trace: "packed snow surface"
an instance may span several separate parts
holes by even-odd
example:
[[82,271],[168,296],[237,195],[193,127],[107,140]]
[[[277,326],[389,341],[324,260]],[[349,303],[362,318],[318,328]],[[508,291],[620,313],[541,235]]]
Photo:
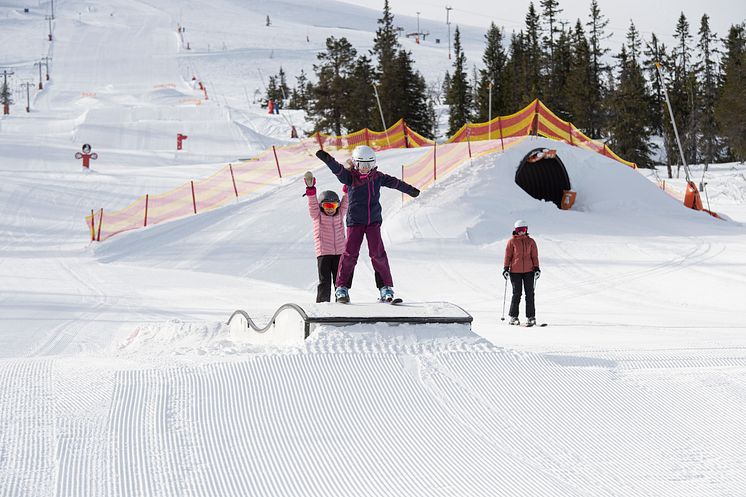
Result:
[[[307,341],[288,346],[254,345],[230,333],[225,321],[238,308],[265,322],[282,303],[309,303],[315,296],[316,264],[302,178],[285,178],[258,194],[211,212],[118,235],[102,243],[92,243],[83,218],[94,208],[120,209],[145,193],[158,193],[211,174],[227,163],[288,142],[290,127],[311,128],[300,111],[270,116],[252,100],[262,78],[282,67],[291,77],[311,68],[326,36],[346,36],[363,52],[371,47],[378,12],[333,2],[183,1],[55,2],[54,42],[46,41],[48,4],[18,1],[0,4],[0,58],[20,78],[34,79],[39,54],[51,54],[51,78],[23,113],[25,93],[15,92],[12,113],[0,122],[0,497],[87,496],[517,496],[746,496],[746,228],[746,181],[742,164],[716,164],[704,175],[710,207],[726,220],[689,210],[657,187],[652,171],[643,174],[597,154],[534,137],[502,152],[472,160],[410,201],[393,191],[383,191],[383,233],[398,295],[410,301],[450,301],[474,315],[473,328],[459,325],[318,327]],[[538,244],[542,274],[537,286],[537,317],[547,328],[510,327],[503,320],[503,251],[515,219],[524,219]],[[537,145],[558,149],[578,198],[569,212],[532,198],[514,183],[515,170],[525,154]],[[445,43],[402,41],[431,82],[449,68]],[[354,302],[373,302],[378,294],[364,248],[350,293]],[[421,149],[380,152],[379,169],[393,175],[422,154]],[[483,32],[464,26],[467,56],[479,60]],[[341,190],[333,175],[314,159],[308,159],[322,189]],[[86,173],[72,155],[87,141],[100,156]],[[188,134],[183,152],[175,152],[175,134]],[[209,101],[190,78],[206,83]]]

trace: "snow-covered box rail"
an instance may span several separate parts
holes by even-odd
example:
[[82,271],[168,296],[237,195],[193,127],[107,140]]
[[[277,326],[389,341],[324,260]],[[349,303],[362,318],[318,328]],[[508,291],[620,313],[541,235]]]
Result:
[[320,303],[302,305],[290,303],[281,306],[265,326],[258,326],[244,310],[238,310],[233,313],[228,321],[233,337],[241,340],[262,343],[290,343],[302,341],[312,333],[315,326],[322,325],[342,325],[379,323],[398,324],[461,324],[470,327],[473,319],[471,315],[459,306],[448,302],[427,302],[391,304],[374,302],[354,304]]

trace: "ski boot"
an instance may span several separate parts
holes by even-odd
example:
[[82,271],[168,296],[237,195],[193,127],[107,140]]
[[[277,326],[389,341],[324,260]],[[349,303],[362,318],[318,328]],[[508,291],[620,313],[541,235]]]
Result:
[[535,317],[531,317],[527,319],[527,323],[526,325],[527,327],[531,327],[536,325],[536,321]]
[[511,317],[509,323],[511,325],[520,325],[520,321],[519,321],[518,317]]
[[335,292],[335,301],[341,303],[349,303],[350,299],[349,298],[348,288],[344,287],[338,287]]
[[379,289],[380,295],[380,301],[383,302],[391,302],[394,298],[394,292],[392,287],[388,286],[383,286]]

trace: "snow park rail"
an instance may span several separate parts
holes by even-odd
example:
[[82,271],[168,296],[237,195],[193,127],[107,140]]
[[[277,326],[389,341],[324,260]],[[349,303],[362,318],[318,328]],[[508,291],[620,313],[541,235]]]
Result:
[[382,323],[394,325],[407,324],[456,324],[470,327],[473,320],[472,316],[462,308],[449,302],[437,302],[405,303],[393,305],[376,302],[371,303],[347,304],[318,303],[301,305],[290,303],[280,306],[265,326],[257,325],[247,312],[237,309],[228,320],[232,337],[238,340],[261,344],[287,344],[300,343],[310,336],[316,326],[324,325],[343,326],[358,324],[378,324]]
[[570,123],[560,119],[537,99],[520,111],[508,116],[499,116],[485,123],[467,123],[441,146],[411,130],[402,119],[382,133],[366,129],[342,136],[332,136],[319,133],[288,146],[279,147],[273,146],[250,160],[227,165],[208,178],[191,181],[165,193],[144,195],[122,209],[113,211],[93,210],[86,218],[91,241],[101,241],[120,233],[213,210],[245,196],[265,189],[284,177],[292,177],[319,166],[313,154],[317,148],[331,148],[348,151],[358,145],[365,144],[377,149],[432,147],[433,152],[422,156],[408,167],[406,173],[407,180],[423,189],[475,156],[502,151],[518,139],[534,134],[557,140],[595,152],[635,168],[635,164],[621,159],[604,144],[590,139]]

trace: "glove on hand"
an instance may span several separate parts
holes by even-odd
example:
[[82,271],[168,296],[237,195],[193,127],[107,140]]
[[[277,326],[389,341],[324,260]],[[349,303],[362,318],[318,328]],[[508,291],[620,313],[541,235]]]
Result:
[[315,155],[318,158],[325,162],[331,157],[326,151],[322,150],[318,150]]
[[420,192],[420,190],[416,188],[413,188],[413,192],[410,195],[415,198],[419,196]]
[[534,277],[535,279],[539,279],[541,272],[540,268],[538,266],[534,268]]
[[313,175],[312,171],[307,171],[304,175],[304,181],[306,185],[307,189],[315,186],[316,180]]
[[345,184],[343,184],[342,189],[343,193],[346,194],[348,193],[348,186]]
[[509,278],[510,274],[509,269],[508,267],[504,267],[503,270],[502,274],[503,276],[506,280]]
[[316,194],[316,188],[314,186],[306,188],[305,196],[315,196]]

